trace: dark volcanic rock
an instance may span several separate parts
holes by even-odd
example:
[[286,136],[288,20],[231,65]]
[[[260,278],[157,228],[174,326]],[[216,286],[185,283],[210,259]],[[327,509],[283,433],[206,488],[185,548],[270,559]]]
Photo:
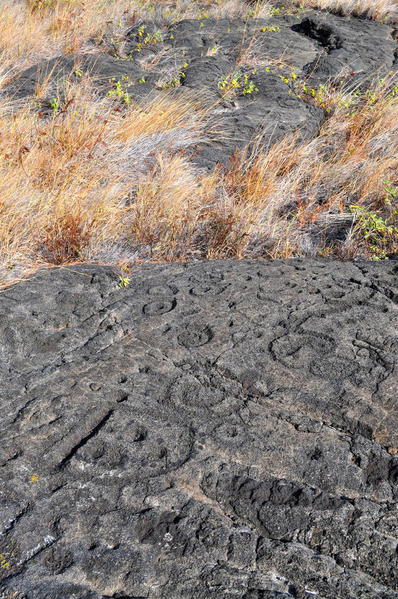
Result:
[[[55,93],[57,85],[80,64],[79,68],[88,71],[97,78],[98,92],[103,95],[110,88],[109,79],[127,77],[123,87],[138,101],[152,93],[181,84],[175,93],[183,93],[188,89],[192,90],[208,104],[215,107],[212,114],[218,129],[218,134],[209,134],[209,140],[196,149],[195,162],[203,167],[212,168],[216,162],[226,163],[234,151],[249,143],[255,134],[261,134],[264,147],[278,140],[285,134],[300,130],[302,138],[315,136],[325,117],[321,109],[298,97],[279,77],[293,72],[300,78],[308,78],[313,86],[324,84],[341,74],[363,85],[379,75],[397,69],[397,43],[393,27],[361,19],[336,16],[317,11],[308,11],[299,16],[284,16],[265,19],[220,19],[184,20],[169,27],[158,28],[153,24],[139,24],[127,33],[122,56],[117,48],[113,50],[114,57],[104,54],[61,57],[34,66],[23,73],[7,89],[16,99],[31,95],[43,74],[53,72],[51,93]],[[220,80],[237,72],[246,73],[259,91],[243,95],[242,90],[233,98],[224,98],[218,85]]]
[[129,286],[121,290],[112,268],[89,266],[44,270],[0,294],[1,443],[0,448],[0,597],[18,599],[191,598],[288,599],[397,599],[398,484],[397,335],[398,268],[395,263],[343,263],[298,260],[269,262],[216,262],[136,267]]
[[84,55],[74,54],[57,57],[31,67],[22,73],[7,89],[8,93],[18,100],[34,94],[37,85],[49,78],[49,88],[46,92],[48,96],[56,95],[64,80],[71,76],[77,78],[78,71],[91,73],[95,80],[95,84],[99,91],[105,92],[111,88],[110,82],[112,78],[121,79],[127,76],[131,81],[143,76],[143,71],[135,62],[118,60],[106,54],[94,55],[90,54]]
[[323,82],[332,77],[336,77],[341,71],[370,80],[380,72],[386,72],[394,68],[394,53],[396,49],[396,42],[393,38],[393,31],[392,27],[371,21],[361,19],[343,18],[328,14],[321,14],[314,11],[304,18],[300,23],[293,26],[293,30],[317,42],[323,53],[316,61],[306,66],[306,70],[311,73],[315,80]]

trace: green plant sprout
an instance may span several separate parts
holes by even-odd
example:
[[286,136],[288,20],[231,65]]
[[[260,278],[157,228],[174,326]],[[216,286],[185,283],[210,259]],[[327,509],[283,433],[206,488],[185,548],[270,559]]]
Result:
[[7,558],[5,554],[0,553],[0,568],[5,569],[3,570],[8,570],[11,568],[11,564],[9,560]]
[[299,13],[303,12],[306,8],[302,5],[298,5],[300,6],[294,8],[292,7],[287,7],[283,6],[271,8],[270,15],[271,17],[283,15],[288,16],[295,16],[299,17]]
[[283,9],[283,7],[273,7],[275,8],[271,8],[270,12],[270,16],[278,16],[281,12]]
[[[225,77],[218,81],[218,88],[224,92],[228,92],[232,90],[240,90],[240,93],[244,95],[249,95],[259,91],[254,82],[250,78],[250,74],[244,74],[240,71],[236,71],[233,75]],[[251,74],[255,74],[256,71],[252,71]]]
[[146,33],[146,25],[143,25],[138,28],[137,33],[137,38],[138,40],[135,49],[136,52],[140,52],[147,47],[164,41],[163,35],[160,31],[156,31],[152,33]]
[[163,89],[176,88],[180,86],[180,79],[177,77],[173,77],[173,78],[164,82],[161,82],[157,84],[157,88]]
[[131,278],[129,277],[120,276],[118,284],[121,289],[124,289],[128,287],[129,286],[131,282]]
[[386,202],[387,204],[391,204],[391,202],[396,202],[398,199],[398,187],[392,184],[392,182],[390,181],[384,180],[386,181],[383,181],[385,191],[387,195],[386,196]]
[[[356,228],[366,242],[367,247],[371,254],[371,259],[376,261],[388,259],[388,255],[387,247],[396,240],[398,240],[398,228],[394,221],[397,221],[398,210],[394,210],[390,218],[382,217],[379,212],[372,210],[366,210],[365,207],[357,205],[350,205],[350,212],[354,214],[356,218]],[[393,194],[398,193],[397,188],[394,188]]]
[[115,97],[121,100],[128,105],[131,103],[132,99],[130,94],[125,90],[130,84],[129,78],[126,76],[122,76],[121,80],[117,80],[115,77],[108,80],[114,85],[113,89],[109,90],[107,94],[108,97]]
[[279,26],[265,26],[260,29],[260,32],[280,32],[281,30]]
[[325,101],[328,90],[326,86],[322,84],[315,88],[310,87],[305,83],[301,83],[301,89],[306,96],[311,96],[320,107],[323,108],[328,112],[330,112],[330,107],[327,107]]
[[60,102],[58,98],[56,97],[55,97],[50,100],[49,104],[51,108],[54,112],[58,112],[60,109]]
[[188,67],[189,62],[184,62],[182,66],[177,75],[166,81],[158,83],[157,86],[161,89],[176,88],[180,86],[181,84],[181,79],[183,79],[187,76],[184,70]]
[[213,56],[217,54],[219,52],[220,48],[219,46],[215,46],[213,47],[208,49],[206,53],[207,56]]

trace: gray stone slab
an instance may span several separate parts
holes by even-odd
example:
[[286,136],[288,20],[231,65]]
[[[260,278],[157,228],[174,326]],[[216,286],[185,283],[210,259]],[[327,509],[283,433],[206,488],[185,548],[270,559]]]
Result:
[[119,288],[117,273],[109,267],[83,266],[43,270],[0,294],[0,415],[0,597],[18,599],[190,598],[289,599],[398,599],[397,559],[398,521],[398,427],[397,378],[398,267],[396,263],[344,263],[315,260],[270,261],[231,261],[134,267],[129,287]]

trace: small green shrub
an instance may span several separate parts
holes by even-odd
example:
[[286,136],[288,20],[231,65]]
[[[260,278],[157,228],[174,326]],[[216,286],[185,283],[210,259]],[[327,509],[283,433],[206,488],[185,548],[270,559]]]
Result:
[[120,276],[119,278],[119,282],[118,283],[119,287],[123,289],[128,287],[129,286],[131,282],[131,278],[129,277]]
[[163,35],[161,31],[156,31],[152,33],[146,33],[146,25],[143,25],[138,28],[137,33],[137,43],[135,49],[136,52],[141,52],[144,48],[160,43],[164,41]]
[[51,99],[49,103],[51,108],[54,112],[58,112],[60,109],[60,102],[58,98],[56,97],[55,97]]
[[[369,251],[371,260],[383,260],[388,259],[388,254],[393,252],[397,249],[398,243],[398,209],[392,207],[388,216],[381,215],[380,211],[368,210],[363,206],[357,205],[350,205],[350,211],[356,216],[356,224],[355,229],[360,238],[365,242],[365,247]],[[398,188],[386,184],[385,189],[387,194],[386,203],[391,206],[390,196],[395,200],[398,196]]]
[[108,91],[107,96],[117,98],[119,99],[127,105],[131,103],[132,99],[130,94],[125,90],[130,84],[129,78],[127,76],[123,76],[121,79],[117,80],[115,77],[110,79],[109,81],[114,87]]
[[[250,74],[244,74],[240,71],[236,71],[233,75],[222,78],[218,83],[218,88],[224,92],[229,92],[233,90],[239,90],[239,93],[243,95],[249,95],[259,91],[254,82],[250,78]],[[253,70],[251,74],[256,74]]]
[[296,7],[287,7],[283,6],[279,7],[275,7],[271,8],[270,15],[271,17],[278,16],[295,16],[298,18],[300,15],[305,9],[304,5],[300,5]]
[[161,89],[176,88],[180,86],[181,84],[181,79],[183,79],[187,76],[184,70],[188,67],[188,62],[184,62],[184,63],[179,71],[177,75],[166,81],[161,82],[156,85]]
[[265,26],[260,29],[261,32],[278,32],[278,34],[281,30],[279,26]]
[[391,181],[384,181],[384,187],[386,194],[386,203],[390,205],[391,205],[391,202],[398,202],[398,187],[394,185],[393,185]]

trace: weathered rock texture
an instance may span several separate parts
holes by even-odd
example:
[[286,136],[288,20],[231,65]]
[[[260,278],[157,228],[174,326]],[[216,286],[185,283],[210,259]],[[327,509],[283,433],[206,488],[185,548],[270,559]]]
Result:
[[[218,133],[209,133],[208,141],[196,148],[195,162],[210,169],[217,162],[226,163],[234,151],[249,143],[256,134],[262,133],[265,148],[288,133],[300,130],[302,138],[316,136],[325,117],[323,109],[293,94],[288,85],[280,79],[278,70],[267,70],[268,66],[283,65],[314,86],[326,83],[341,74],[355,85],[364,85],[372,79],[398,68],[396,30],[391,26],[365,20],[337,16],[317,11],[306,11],[301,15],[276,17],[265,19],[219,19],[185,20],[166,28],[159,28],[152,24],[139,24],[126,35],[122,57],[117,47],[112,54],[92,54],[58,57],[33,66],[19,76],[5,91],[18,98],[26,97],[33,94],[36,84],[51,72],[49,98],[55,93],[61,81],[75,69],[88,71],[97,78],[97,86],[99,94],[105,94],[112,78],[121,80],[125,76],[124,86],[134,99],[141,100],[163,85],[182,84],[174,93],[183,95],[188,88],[210,105],[218,103],[212,114]],[[238,71],[250,75],[250,80],[259,88],[257,92],[220,101],[219,80]],[[154,42],[143,43],[152,37]],[[152,60],[155,65],[147,69]]]
[[118,288],[118,276],[108,267],[81,266],[43,271],[0,294],[1,449],[0,597],[10,599],[140,599],[147,598],[196,599],[229,598],[254,599],[398,599],[398,491],[397,334],[398,266],[393,263],[342,263],[298,260],[270,262],[216,262],[136,267],[128,288]]

